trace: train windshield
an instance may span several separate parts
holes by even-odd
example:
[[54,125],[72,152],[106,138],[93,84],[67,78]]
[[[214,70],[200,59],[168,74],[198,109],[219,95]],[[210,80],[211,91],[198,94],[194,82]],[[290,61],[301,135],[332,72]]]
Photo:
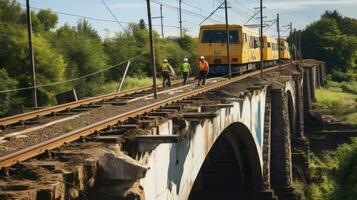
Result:
[[[224,30],[204,30],[203,32],[202,39],[201,43],[225,43],[226,41],[226,31]],[[230,42],[233,43],[239,43],[239,38],[238,31],[236,30],[230,30],[229,33]]]

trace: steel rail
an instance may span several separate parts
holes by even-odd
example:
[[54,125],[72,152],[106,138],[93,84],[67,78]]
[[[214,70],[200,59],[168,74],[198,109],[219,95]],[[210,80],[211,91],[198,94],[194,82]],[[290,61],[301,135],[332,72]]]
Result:
[[[117,97],[121,97],[134,94],[140,92],[150,91],[152,88],[152,86],[145,86],[147,87],[142,87],[125,91],[114,93],[84,99],[77,101],[64,104],[58,105],[51,107],[41,109],[10,116],[9,117],[1,118],[0,121],[0,127],[18,123],[21,122],[39,117],[44,116],[63,111],[70,109],[76,108],[81,106],[100,102],[105,100],[112,99]],[[177,84],[181,82],[182,81],[174,81],[173,84]],[[162,88],[162,85],[161,87],[158,88]]]
[[[89,126],[78,129],[46,141],[0,157],[0,168],[8,167],[17,163],[23,161],[41,154],[48,150],[54,149],[59,147],[65,143],[69,143],[79,139],[82,137],[90,135],[97,131],[104,129],[110,126],[116,125],[118,122],[127,120],[130,117],[135,117],[159,108],[163,106],[201,94],[221,87],[252,76],[259,75],[261,71],[255,71],[230,79],[226,79],[215,83],[211,85],[207,85],[203,87],[169,98],[123,113],[118,115],[96,123]],[[279,68],[279,66],[275,66],[270,68],[264,69],[265,72],[274,70]]]

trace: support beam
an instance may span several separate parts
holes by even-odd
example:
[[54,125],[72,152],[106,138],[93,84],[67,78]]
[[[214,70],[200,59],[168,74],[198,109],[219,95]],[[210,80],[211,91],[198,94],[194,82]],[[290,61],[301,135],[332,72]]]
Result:
[[36,74],[35,66],[34,53],[33,47],[32,32],[32,22],[30,4],[30,0],[26,0],[27,21],[28,31],[29,50],[30,61],[32,69],[32,87],[33,85],[32,94],[32,99],[33,107],[36,108],[38,107],[37,96]]
[[278,40],[278,64],[280,69],[280,59],[281,61],[280,52],[280,45],[281,41],[279,40],[281,40],[280,35],[280,22],[279,13],[277,13],[277,26]]
[[296,116],[294,124],[295,124],[295,133],[294,138],[303,138],[304,136],[304,110],[303,94],[303,90],[300,74],[294,74],[293,76],[295,87],[295,104]]
[[226,25],[225,23],[226,33],[226,38],[227,54],[227,61],[229,68],[229,79],[231,79],[232,75],[231,63],[230,54],[230,36],[228,20],[228,11],[227,0],[224,1],[225,7],[225,19]]
[[160,11],[161,25],[161,31],[162,35],[161,33],[162,37],[163,38],[164,38],[164,34],[163,23],[163,14],[162,9],[163,5],[161,3],[160,6]]
[[261,77],[263,77],[263,69],[264,65],[263,58],[263,0],[260,0],[260,55],[261,59],[260,57],[261,70],[260,68],[261,72]]
[[150,0],[147,0],[147,10],[148,18],[149,28],[150,46],[151,61],[152,69],[153,84],[154,98],[157,99],[157,91],[156,74],[156,67],[155,58],[154,41],[153,37],[152,24],[151,9]]
[[179,0],[179,17],[180,31],[180,38],[184,37],[183,36],[182,20],[182,0]]

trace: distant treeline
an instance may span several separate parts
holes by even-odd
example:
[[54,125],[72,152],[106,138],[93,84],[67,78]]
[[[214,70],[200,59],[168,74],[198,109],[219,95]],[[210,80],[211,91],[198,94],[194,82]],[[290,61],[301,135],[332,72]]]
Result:
[[[129,76],[142,77],[151,75],[151,69],[149,55],[149,47],[148,30],[143,19],[138,24],[129,24],[124,31],[116,33],[114,37],[103,39],[87,20],[83,19],[79,20],[76,26],[65,25],[57,26],[58,16],[49,10],[41,10],[36,13],[32,12],[33,36],[33,41],[35,56],[37,84],[42,85],[74,79],[89,74],[96,72],[134,57],[129,70]],[[0,117],[24,111],[32,106],[32,100],[31,90],[25,90],[14,92],[1,93],[5,90],[32,86],[31,74],[32,70],[29,59],[27,25],[26,13],[15,0],[1,0],[0,4]],[[79,97],[86,97],[101,94],[107,84],[112,84],[119,81],[124,72],[125,64],[93,76],[63,84],[38,88],[38,97],[40,106],[55,104],[54,94],[75,88]],[[196,39],[186,35],[179,39],[162,39],[154,32],[157,64],[159,68],[162,59],[167,58],[177,70],[184,57],[189,58],[192,62],[195,58],[194,51]]]
[[302,53],[304,58],[313,58],[322,60],[327,62],[328,72],[332,74],[332,78],[336,81],[357,81],[357,19],[342,16],[338,11],[326,11],[319,20],[316,21],[307,26],[302,32]]

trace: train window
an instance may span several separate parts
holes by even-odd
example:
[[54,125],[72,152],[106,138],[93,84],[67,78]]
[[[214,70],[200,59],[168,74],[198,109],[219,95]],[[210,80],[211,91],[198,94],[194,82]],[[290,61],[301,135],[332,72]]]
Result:
[[260,46],[260,42],[258,37],[254,37],[254,48],[259,48]]
[[[204,43],[222,43],[226,42],[226,31],[224,30],[204,30],[201,42]],[[230,42],[233,43],[239,43],[240,39],[239,41],[238,31],[235,31],[233,30],[228,32],[230,32]]]
[[250,48],[254,48],[254,37],[250,36],[249,45]]
[[245,44],[247,41],[248,43],[247,34],[246,33],[243,34]]
[[271,48],[271,43],[268,42],[268,48]]

